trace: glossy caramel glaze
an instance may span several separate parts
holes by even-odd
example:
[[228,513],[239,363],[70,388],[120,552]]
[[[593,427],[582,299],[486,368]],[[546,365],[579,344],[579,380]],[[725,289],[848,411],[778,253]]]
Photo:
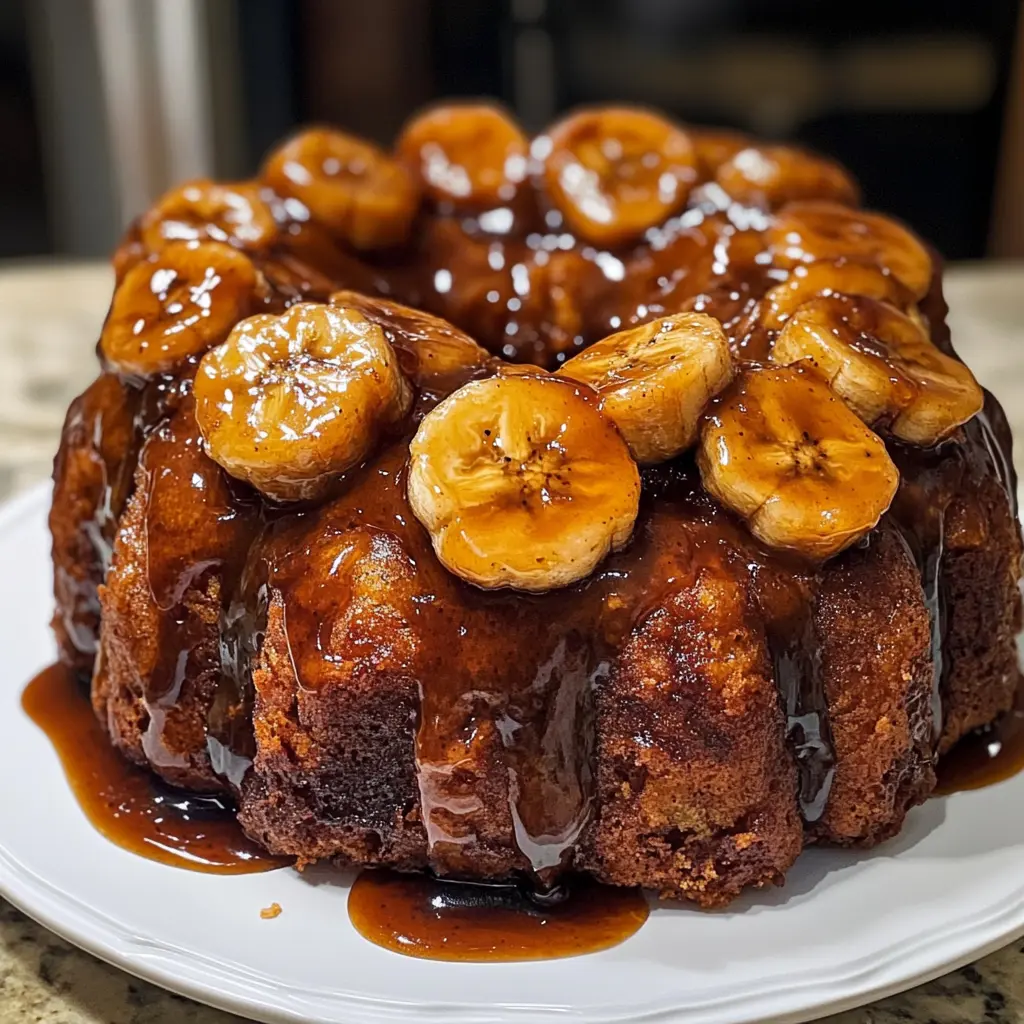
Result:
[[516,886],[446,882],[426,876],[400,875],[385,871],[368,871],[360,874],[349,893],[348,914],[357,931],[373,943],[403,955],[424,959],[469,962],[509,962],[561,958],[602,951],[625,941],[643,925],[650,911],[647,902],[640,890],[615,888],[575,881],[560,898],[541,903]]
[[235,818],[231,803],[221,798],[188,793],[165,786],[149,772],[128,763],[113,747],[93,714],[87,698],[69,670],[58,664],[41,671],[27,686],[21,699],[24,712],[45,732],[58,755],[75,798],[93,827],[114,844],[148,859],[179,868],[217,874],[242,874],[271,870],[291,863],[286,859],[274,857],[245,837]]
[[[125,573],[143,569],[142,597],[114,616],[116,595],[104,598],[105,628],[116,641],[119,619],[130,626],[125,648],[144,725],[140,759],[199,788],[241,791],[255,756],[253,676],[272,614],[279,615],[288,665],[298,701],[338,683],[339,666],[357,665],[413,688],[415,793],[408,801],[425,834],[425,863],[441,874],[528,875],[544,891],[576,860],[595,812],[594,693],[607,686],[628,638],[665,602],[709,576],[728,578],[743,597],[721,628],[747,629],[749,618],[767,647],[792,761],[797,805],[810,831],[825,813],[836,769],[836,749],[822,667],[816,612],[825,569],[766,548],[704,492],[690,455],[644,471],[641,510],[632,542],[579,585],[541,595],[478,591],[441,568],[404,495],[408,439],[420,417],[463,382],[493,373],[502,359],[553,366],[610,332],[681,310],[703,311],[721,320],[737,360],[765,361],[776,334],[764,326],[765,293],[788,276],[768,238],[776,211],[769,196],[735,202],[715,180],[716,160],[728,160],[736,146],[694,133],[700,179],[672,216],[611,251],[574,237],[536,174],[526,176],[501,204],[483,210],[426,198],[408,242],[386,250],[355,252],[294,198],[261,188],[278,228],[273,238],[247,252],[260,274],[255,308],[272,313],[345,287],[364,295],[344,300],[382,323],[417,394],[410,416],[365,464],[340,477],[318,504],[276,505],[228,476],[207,457],[189,406],[194,357],[169,376],[121,382],[133,395],[172,394],[175,400],[133,421],[131,444],[110,461],[91,507],[75,512],[74,537],[113,536],[140,448],[142,452],[120,538]],[[1015,485],[1006,420],[990,396],[983,412],[933,450],[888,443],[904,479],[892,510],[862,548],[895,531],[918,567],[931,621],[932,701],[908,710],[914,743],[928,752],[919,768],[930,781],[934,749],[943,747],[949,537],[973,527],[960,499],[995,478],[1014,507]],[[86,599],[57,600],[68,629],[96,630],[96,586],[108,566],[102,545],[85,544]],[[919,309],[936,345],[951,353],[936,256],[933,279]],[[418,361],[422,343],[442,333],[453,356],[441,373]],[[130,647],[139,607],[154,621],[144,672]],[[149,255],[133,229],[115,258],[120,275]],[[103,416],[92,424],[85,458],[105,462]],[[491,832],[495,813],[515,838],[511,855]],[[702,736],[722,760],[729,756],[728,737]],[[70,417],[62,452],[74,445],[82,417]],[[420,306],[454,323],[444,326],[395,302]],[[494,354],[484,356],[462,330]],[[68,473],[58,460],[58,489]]]
[[1024,686],[1019,686],[1015,706],[992,725],[981,729],[964,738],[940,761],[935,795],[940,796],[962,791],[977,789],[1001,782],[1024,770]]
[[82,675],[89,676],[97,649],[99,626],[98,587],[109,567],[118,521],[133,487],[133,478],[141,444],[151,429],[180,401],[181,383],[169,377],[146,382],[123,380],[112,373],[104,373],[69,407],[54,468],[55,490],[49,522],[52,535],[57,613],[54,622],[62,660]]

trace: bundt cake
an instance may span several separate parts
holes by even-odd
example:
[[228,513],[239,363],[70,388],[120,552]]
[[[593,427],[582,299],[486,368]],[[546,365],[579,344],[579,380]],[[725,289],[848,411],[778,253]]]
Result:
[[113,258],[118,285],[98,345],[100,376],[70,407],[56,464],[51,524],[60,658],[90,682],[93,708],[118,750],[175,786],[231,795],[246,833],[276,854],[477,879],[527,878],[547,888],[567,869],[711,906],[783,877],[806,843],[871,845],[891,836],[934,787],[936,762],[962,736],[997,719],[1015,699],[1021,549],[1007,421],[950,347],[938,256],[896,221],[857,207],[858,188],[840,166],[805,151],[682,126],[632,107],[580,110],[532,140],[497,106],[457,103],[428,110],[405,127],[392,153],[328,128],[305,130],[271,154],[254,182],[194,181],[171,192],[135,222]]

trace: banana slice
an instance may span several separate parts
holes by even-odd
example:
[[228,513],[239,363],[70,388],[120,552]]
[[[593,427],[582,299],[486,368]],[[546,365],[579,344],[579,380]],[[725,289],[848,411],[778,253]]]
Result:
[[483,208],[511,201],[526,176],[529,142],[518,126],[498,107],[486,104],[462,104],[436,107],[421,114],[405,127],[396,145],[397,156],[421,181],[427,193],[437,201],[451,201]]
[[588,385],[598,393],[601,410],[613,420],[639,464],[653,464],[671,459],[691,446],[696,440],[699,419],[708,402],[732,380],[733,369],[728,340],[718,320],[701,313],[675,314],[607,337],[566,362],[556,374]]
[[210,456],[235,478],[247,481],[273,500],[288,501],[321,496],[335,477],[366,458],[383,433],[400,421],[411,406],[412,392],[380,327],[352,309],[302,302],[280,315],[261,314],[240,322],[225,342],[203,356],[194,384],[196,417]]
[[408,495],[413,512],[429,533],[438,558],[452,573],[483,588],[511,588],[537,592],[562,587],[587,577],[607,554],[622,547],[630,537],[638,511],[640,474],[616,428],[580,388],[567,381],[536,372],[498,376],[466,384],[425,416],[411,444]]
[[397,353],[403,372],[417,387],[435,389],[454,379],[460,384],[477,371],[482,372],[493,365],[493,357],[466,334],[443,319],[387,299],[372,297],[346,290],[333,293],[330,302],[335,305],[358,311],[369,320],[379,325]]
[[792,200],[817,198],[852,204],[858,200],[857,186],[842,167],[833,161],[787,146],[750,146],[740,150],[718,168],[715,180],[731,198],[743,204],[776,208]]
[[323,129],[311,129],[291,139],[270,156],[263,169],[263,179],[280,195],[294,197],[308,208],[313,217],[338,236],[358,249],[373,249],[397,245],[407,240],[418,206],[416,185],[407,170],[374,145],[339,132]]
[[911,294],[892,274],[874,264],[851,262],[847,260],[828,260],[807,264],[797,265],[784,282],[769,290],[764,297],[760,318],[763,325],[770,330],[779,330],[798,308],[814,298],[838,294],[862,296],[886,302],[905,312],[914,308]]
[[224,338],[237,321],[249,313],[255,300],[259,277],[250,259],[236,250],[220,242],[169,242],[157,256],[134,265],[125,275],[117,289],[100,338],[100,352],[108,365],[122,374],[145,376],[172,371],[188,358],[199,355]]
[[534,143],[535,153],[544,153],[544,178],[549,194],[575,232],[590,243],[603,246],[617,246],[636,240],[644,231],[659,224],[682,207],[697,176],[697,154],[686,132],[658,116],[639,109],[611,107],[580,112],[559,123]]
[[260,188],[250,181],[225,186],[203,178],[188,183],[167,193],[140,219],[141,238],[150,252],[159,252],[169,241],[211,240],[225,242],[248,251],[267,249],[276,238],[278,229],[271,209],[260,196]]
[[872,299],[838,295],[814,299],[800,307],[791,317],[776,340],[770,357],[774,363],[789,364],[807,360],[828,380],[833,390],[869,425],[885,424],[897,438],[922,446],[934,445],[976,414],[983,406],[983,393],[967,366],[936,348],[917,322],[888,304]]
[[706,491],[747,520],[752,533],[770,547],[792,550],[812,559],[823,560],[839,552],[873,529],[895,496],[900,475],[882,443],[815,374],[800,369],[747,367],[708,415],[702,428],[697,460]]
[[911,293],[916,301],[928,292],[933,272],[932,260],[925,246],[903,226],[884,216],[850,208],[837,203],[820,200],[808,200],[788,204],[773,219],[768,231],[768,240],[777,265],[789,269],[803,263],[846,258],[851,261],[873,263],[892,273]]

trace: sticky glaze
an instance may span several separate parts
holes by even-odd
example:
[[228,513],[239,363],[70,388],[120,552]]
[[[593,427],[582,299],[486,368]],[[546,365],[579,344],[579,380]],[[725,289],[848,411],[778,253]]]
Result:
[[54,664],[35,677],[22,693],[22,706],[26,714],[44,731],[54,747],[77,802],[94,828],[114,844],[145,858],[179,868],[217,874],[243,874],[270,870],[289,864],[288,860],[273,857],[243,835],[230,802],[215,796],[181,792],[160,784],[152,774],[131,764],[116,752],[96,719],[86,695],[66,667]]
[[1024,770],[1024,686],[1019,686],[1014,707],[996,723],[962,739],[939,763],[936,796],[948,795],[955,792],[978,789],[1001,782]]
[[472,962],[506,962],[561,958],[596,952],[613,947],[635,934],[648,918],[649,907],[641,891],[630,889],[617,889],[580,881],[572,883],[562,898],[538,903],[518,887],[445,882],[426,876],[405,876],[385,871],[370,871],[360,874],[350,892],[348,904],[349,917],[358,932],[373,943],[403,955],[432,960]]

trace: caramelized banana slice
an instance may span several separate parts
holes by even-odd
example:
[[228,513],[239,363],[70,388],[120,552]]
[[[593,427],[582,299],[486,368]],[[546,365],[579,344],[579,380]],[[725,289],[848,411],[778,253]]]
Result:
[[806,359],[829,381],[832,388],[868,425],[885,423],[896,437],[921,446],[932,446],[976,414],[983,406],[983,393],[967,366],[933,346],[917,322],[887,304],[871,299],[839,295],[811,300],[795,312],[777,338],[771,356],[774,363],[790,364]]
[[818,377],[799,368],[746,368],[708,415],[702,429],[697,459],[705,489],[725,505],[746,519],[753,534],[770,547],[792,550],[812,559],[823,560],[846,548],[874,528],[894,497],[900,477],[883,444]]
[[235,478],[247,481],[273,500],[288,501],[317,497],[325,491],[332,479],[368,456],[383,431],[400,421],[411,405],[412,391],[400,372],[397,359],[380,328],[354,310],[311,303],[299,303],[280,315],[261,314],[240,322],[225,342],[203,356],[195,381],[196,418],[211,457]]
[[706,314],[684,312],[608,336],[565,363],[556,373],[591,386],[599,395],[601,410],[615,422],[636,460],[643,465],[667,461],[690,447],[696,439],[699,417],[709,401],[727,385],[734,375],[728,340],[719,322]]
[[151,252],[158,252],[170,241],[211,240],[225,242],[249,251],[266,249],[277,237],[277,228],[272,211],[260,196],[260,188],[250,181],[226,186],[204,178],[187,183],[165,194],[140,220],[141,238]]
[[251,310],[258,282],[258,275],[251,261],[239,251],[219,242],[195,243],[175,242],[167,244],[157,256],[133,266],[125,275],[117,289],[101,335],[100,350],[107,365],[121,373],[142,377],[171,371],[188,358],[199,355],[224,338],[236,322]]
[[330,302],[334,305],[356,310],[369,320],[379,325],[396,351],[404,374],[418,387],[435,389],[456,380],[461,384],[474,372],[490,366],[493,357],[469,336],[445,320],[388,299],[372,297],[348,290],[333,293]]
[[749,146],[736,153],[719,167],[716,176],[717,182],[732,199],[744,204],[776,208],[792,200],[817,198],[852,204],[858,200],[858,187],[840,165],[822,157],[787,146]]
[[771,330],[778,330],[800,306],[814,298],[838,294],[862,296],[886,302],[904,311],[913,308],[912,297],[906,288],[891,274],[876,265],[845,260],[832,260],[797,265],[785,281],[769,290],[764,298],[761,320],[764,326]]
[[768,231],[768,238],[776,263],[787,268],[823,260],[846,258],[851,261],[873,263],[892,273],[911,293],[916,301],[928,292],[933,270],[931,257],[922,243],[903,226],[884,216],[826,201],[809,200],[787,204],[775,217]]
[[396,145],[397,156],[421,180],[426,192],[436,200],[485,207],[511,201],[526,174],[529,144],[525,135],[503,110],[489,104],[461,104],[436,107],[419,115],[405,127]]
[[616,246],[636,240],[646,229],[656,226],[683,206],[697,175],[697,156],[691,140],[684,131],[658,116],[638,109],[612,107],[578,112],[551,128],[549,139],[542,137],[535,141],[535,152],[544,153],[544,178],[549,193],[571,227],[580,237],[599,246]]
[[279,194],[296,198],[308,208],[313,217],[336,235],[359,249],[374,249],[400,244],[407,239],[418,205],[417,188],[407,170],[374,145],[337,131],[312,128],[288,141],[270,156],[263,169],[263,178]]
[[544,591],[568,585],[589,575],[609,552],[621,548],[629,539],[638,511],[640,488],[639,472],[617,430],[576,385],[536,372],[498,376],[466,384],[425,416],[411,444],[408,495],[413,512],[429,533],[438,558],[452,573],[481,587]]

